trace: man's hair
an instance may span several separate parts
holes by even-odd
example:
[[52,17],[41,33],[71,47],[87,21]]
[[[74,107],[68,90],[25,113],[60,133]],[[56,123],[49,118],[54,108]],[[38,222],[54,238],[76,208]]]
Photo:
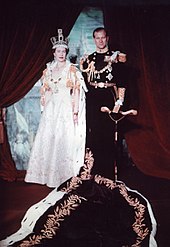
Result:
[[108,34],[107,30],[103,27],[100,27],[96,28],[93,32],[93,38],[95,38],[95,33],[98,32],[103,31],[107,34],[105,35],[108,36]]

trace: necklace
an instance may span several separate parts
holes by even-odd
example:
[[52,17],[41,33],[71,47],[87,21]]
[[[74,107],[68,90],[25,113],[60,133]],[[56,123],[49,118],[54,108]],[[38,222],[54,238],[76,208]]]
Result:
[[49,78],[52,84],[53,84],[52,89],[53,87],[53,92],[56,93],[58,93],[59,89],[58,91],[58,86],[57,84],[61,81],[62,77],[62,73],[64,68],[66,65],[66,63],[63,64],[59,66],[58,67],[58,63],[54,68],[54,66],[50,66],[49,71],[49,76],[50,74]]

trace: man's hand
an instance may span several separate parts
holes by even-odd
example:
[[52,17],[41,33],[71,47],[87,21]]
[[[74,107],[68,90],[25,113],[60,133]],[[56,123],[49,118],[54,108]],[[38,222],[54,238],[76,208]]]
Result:
[[112,112],[114,113],[118,113],[120,109],[121,106],[119,105],[115,105]]

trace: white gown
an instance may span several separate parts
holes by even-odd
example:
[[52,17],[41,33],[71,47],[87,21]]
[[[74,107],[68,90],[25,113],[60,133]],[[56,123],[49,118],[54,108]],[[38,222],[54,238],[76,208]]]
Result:
[[[56,84],[50,79],[50,72],[56,64],[54,61],[47,64],[47,68],[45,72],[45,76],[42,77],[45,82],[48,86],[50,90],[46,91],[45,96],[46,101],[41,118],[39,126],[32,149],[27,171],[26,174],[25,181],[34,183],[45,184],[49,187],[57,187],[69,178],[78,174],[81,166],[84,164],[85,146],[85,135],[86,131],[85,112],[85,93],[87,90],[84,80],[81,73],[74,65],[67,61],[65,69],[63,71],[61,76]],[[79,95],[76,100],[69,85],[68,87],[68,81],[71,82],[74,88],[75,83],[79,82]],[[73,118],[73,104],[78,108],[78,123],[74,123]]]

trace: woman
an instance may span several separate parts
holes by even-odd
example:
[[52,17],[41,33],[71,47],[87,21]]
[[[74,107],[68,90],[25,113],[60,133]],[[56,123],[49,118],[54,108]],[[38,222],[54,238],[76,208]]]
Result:
[[57,187],[67,179],[78,174],[80,168],[84,162],[85,140],[85,132],[86,128],[85,123],[85,93],[87,90],[82,75],[75,65],[70,63],[66,58],[68,51],[68,44],[66,40],[65,41],[60,28],[58,37],[52,37],[51,41],[53,45],[54,53],[54,60],[48,63],[46,68],[43,73],[41,80],[42,81],[41,94],[41,104],[43,107],[43,111],[36,137],[33,146],[25,179],[26,182],[45,184],[49,187]]

